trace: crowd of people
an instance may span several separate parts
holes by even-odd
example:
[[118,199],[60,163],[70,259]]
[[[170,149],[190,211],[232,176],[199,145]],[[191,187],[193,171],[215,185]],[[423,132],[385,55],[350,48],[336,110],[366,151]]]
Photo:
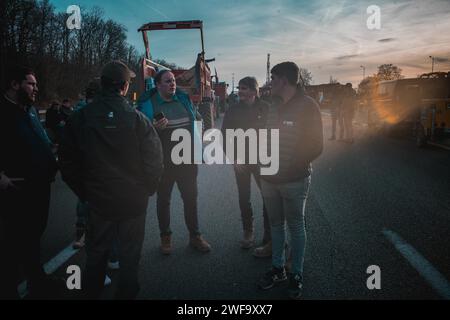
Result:
[[[20,267],[24,270],[30,297],[45,298],[60,282],[44,272],[40,259],[40,241],[47,223],[52,184],[59,169],[63,180],[78,197],[75,247],[86,249],[86,266],[83,276],[83,292],[86,299],[99,299],[107,280],[106,271],[108,266],[120,267],[120,275],[115,297],[119,299],[135,299],[139,291],[138,268],[143,244],[148,201],[155,193],[160,235],[160,252],[166,256],[172,253],[170,201],[175,183],[180,191],[184,206],[184,217],[189,236],[189,244],[193,249],[206,254],[213,249],[202,235],[198,215],[198,165],[194,162],[178,164],[172,161],[171,152],[176,142],[171,140],[172,133],[181,127],[191,133],[192,145],[199,138],[195,126],[201,117],[187,94],[177,88],[174,74],[168,70],[159,71],[154,78],[155,87],[141,95],[135,108],[125,99],[134,73],[121,61],[113,61],[103,67],[100,80],[91,82],[86,89],[86,100],[73,109],[68,98],[59,105],[56,101],[47,112],[45,131],[33,106],[38,92],[37,80],[33,70],[21,67],[12,68],[8,75],[6,90],[0,101],[0,144],[3,150],[0,162],[1,244],[10,243],[2,250],[6,263],[0,264],[0,298],[18,299],[17,284],[21,278]],[[238,98],[225,113],[222,129],[266,129],[279,131],[279,171],[274,175],[260,175],[259,164],[233,164],[237,186],[243,233],[240,245],[244,250],[255,247],[254,215],[250,199],[252,175],[262,195],[264,229],[261,244],[253,250],[253,256],[262,258],[271,257],[272,267],[258,282],[260,289],[269,289],[279,282],[288,280],[288,296],[296,300],[302,296],[304,258],[306,243],[305,206],[311,181],[312,163],[323,150],[323,130],[320,110],[315,100],[306,95],[297,65],[292,62],[284,62],[272,67],[272,96],[268,99],[260,99],[257,80],[249,75],[239,81]],[[57,144],[57,156],[52,152]]]

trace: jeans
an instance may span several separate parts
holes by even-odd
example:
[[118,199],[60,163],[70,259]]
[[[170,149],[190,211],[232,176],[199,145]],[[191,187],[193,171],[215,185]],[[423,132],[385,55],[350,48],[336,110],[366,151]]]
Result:
[[262,180],[261,183],[261,189],[267,209],[271,226],[272,240],[272,266],[279,268],[284,267],[286,259],[285,247],[286,239],[286,223],[290,233],[290,243],[292,258],[292,273],[296,274],[303,275],[303,269],[306,240],[305,211],[306,201],[311,181],[311,176],[302,180],[286,183],[275,184]]
[[[256,165],[237,165],[239,166],[234,166],[234,170],[238,189],[239,203],[244,231],[253,231],[253,211],[252,206],[250,201],[251,191],[251,176],[253,175],[259,189],[260,189],[260,182],[259,167]],[[264,231],[263,244],[265,244],[271,240],[270,225],[267,213],[266,207],[263,203]]]
[[197,188],[197,179],[198,169],[197,165],[180,165],[176,166],[169,166],[165,168],[157,191],[157,213],[160,231],[161,235],[171,235],[170,224],[170,206],[171,196],[174,184],[177,183],[184,205],[184,216],[187,227],[191,236],[195,236],[200,234],[198,225],[197,206],[197,197],[198,193]]
[[144,237],[146,214],[144,213],[134,218],[115,221],[108,220],[101,216],[91,211],[89,217],[86,236],[86,253],[87,255],[85,283],[84,287],[86,290],[87,298],[92,299],[99,298],[102,291],[106,272],[107,261],[115,238],[117,238],[120,244],[119,250],[120,272],[120,276],[116,298],[123,299],[134,299],[139,291],[138,274],[138,269]]

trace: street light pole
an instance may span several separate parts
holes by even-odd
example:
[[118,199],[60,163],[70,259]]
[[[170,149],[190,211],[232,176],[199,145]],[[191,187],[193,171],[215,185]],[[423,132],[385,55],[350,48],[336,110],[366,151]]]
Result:
[[431,71],[433,74],[434,70],[434,65],[435,57],[431,56],[428,57],[432,60],[432,71]]
[[234,93],[234,73],[232,73],[232,93]]
[[365,66],[361,66],[363,65],[359,66],[363,69],[363,81],[365,78]]

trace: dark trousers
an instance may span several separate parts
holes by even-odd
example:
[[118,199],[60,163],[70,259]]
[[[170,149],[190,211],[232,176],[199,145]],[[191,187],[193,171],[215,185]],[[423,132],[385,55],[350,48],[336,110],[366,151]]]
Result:
[[[252,206],[250,201],[251,193],[251,176],[253,176],[258,187],[260,190],[260,184],[259,167],[255,165],[240,165],[238,166],[234,166],[234,170],[237,183],[239,199],[239,203],[244,231],[253,231],[253,211]],[[264,244],[271,240],[271,236],[270,225],[265,204],[263,204],[264,231],[263,242]]]
[[8,299],[17,298],[17,286],[20,279],[20,267],[23,267],[30,291],[41,289],[40,285],[44,279],[45,275],[40,260],[40,241],[47,224],[50,198],[50,182],[43,183],[23,184],[17,185],[18,189],[9,189],[5,191],[0,191],[0,200],[1,206],[0,217],[1,221],[0,232],[0,246],[2,258],[0,265],[0,298]]
[[343,120],[341,112],[339,108],[335,107],[336,108],[331,109],[332,129],[332,137],[335,138],[336,136],[336,128],[337,122],[339,122],[340,132],[340,136],[341,140],[343,137],[343,133],[344,127]]
[[198,169],[197,165],[180,165],[176,166],[169,166],[165,168],[157,192],[157,213],[161,235],[167,235],[171,234],[170,223],[170,206],[171,196],[174,184],[176,183],[181,194],[184,206],[184,214],[185,222],[191,236],[199,235],[197,208],[197,197],[198,193],[197,186],[197,179]]
[[134,299],[137,295],[140,289],[138,281],[138,269],[144,237],[146,213],[144,213],[136,217],[115,221],[109,220],[91,210],[87,224],[86,239],[86,250],[87,258],[85,275],[84,280],[84,286],[86,293],[86,298],[91,299],[96,299],[100,297],[104,285],[107,263],[113,241],[117,237],[119,244],[120,277],[116,294],[116,299]]

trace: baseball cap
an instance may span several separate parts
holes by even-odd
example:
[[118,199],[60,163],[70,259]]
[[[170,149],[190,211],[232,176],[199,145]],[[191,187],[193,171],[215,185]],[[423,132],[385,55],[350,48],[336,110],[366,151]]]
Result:
[[136,74],[131,70],[130,70],[126,64],[119,60],[115,60],[113,61],[108,63],[103,67],[102,71],[101,76],[110,80],[115,83],[119,83],[127,81],[130,81],[131,78],[135,78]]

